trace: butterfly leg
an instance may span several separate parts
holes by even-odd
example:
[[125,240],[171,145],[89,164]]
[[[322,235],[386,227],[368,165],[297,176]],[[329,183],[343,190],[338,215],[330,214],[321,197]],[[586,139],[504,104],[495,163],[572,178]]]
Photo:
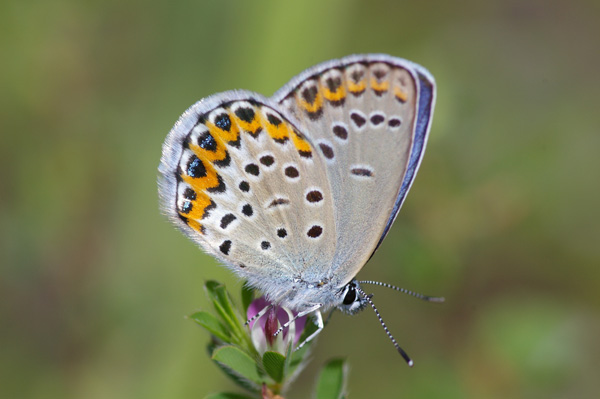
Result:
[[307,343],[314,339],[322,330],[324,327],[323,319],[321,313],[318,309],[314,311],[316,319],[315,323],[317,326],[317,330],[314,332],[295,348],[296,351],[300,349]]
[[317,310],[322,307],[322,304],[315,304],[309,308],[299,313],[292,318],[280,327],[274,334],[274,336],[276,336],[280,333],[298,318],[303,317],[313,312],[319,311]]
[[244,323],[244,326],[248,326],[252,321],[256,320],[264,315],[267,311],[273,307],[273,305],[271,304],[267,306],[266,306],[253,316]]

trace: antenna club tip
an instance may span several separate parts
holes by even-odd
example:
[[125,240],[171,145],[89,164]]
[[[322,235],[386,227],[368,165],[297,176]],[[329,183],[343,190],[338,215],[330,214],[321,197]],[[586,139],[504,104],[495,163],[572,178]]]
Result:
[[407,362],[408,366],[412,368],[414,365],[414,363],[412,359]]

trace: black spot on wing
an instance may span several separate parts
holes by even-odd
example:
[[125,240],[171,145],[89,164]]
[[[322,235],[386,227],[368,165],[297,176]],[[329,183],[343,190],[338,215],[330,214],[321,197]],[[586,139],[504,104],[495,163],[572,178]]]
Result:
[[231,244],[232,244],[231,240],[224,240],[219,247],[220,250],[223,254],[228,255],[231,248]]
[[231,213],[228,213],[222,217],[220,222],[220,226],[222,229],[226,229],[233,221],[237,219],[236,216]]
[[317,225],[314,225],[308,230],[307,235],[307,236],[311,238],[315,238],[319,237],[322,233],[323,232],[323,228],[321,226]]

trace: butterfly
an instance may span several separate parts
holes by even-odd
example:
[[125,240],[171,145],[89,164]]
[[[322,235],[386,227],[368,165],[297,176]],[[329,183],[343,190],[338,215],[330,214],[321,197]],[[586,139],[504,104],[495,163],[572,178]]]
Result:
[[235,90],[212,95],[191,106],[179,119],[165,140],[159,170],[159,193],[162,210],[181,231],[253,287],[263,292],[272,303],[294,310],[301,316],[314,313],[318,329],[305,343],[324,328],[321,312],[334,307],[351,315],[370,304],[396,348],[411,366],[412,362],[389,332],[371,299],[361,288],[361,284],[376,284],[402,291],[426,300],[439,301],[443,299],[421,295],[383,283],[358,280],[354,278],[385,239],[412,184],[424,153],[433,114],[436,93],[434,78],[426,69],[410,61],[382,54],[351,55],[322,63],[299,74],[269,98],[249,91]]

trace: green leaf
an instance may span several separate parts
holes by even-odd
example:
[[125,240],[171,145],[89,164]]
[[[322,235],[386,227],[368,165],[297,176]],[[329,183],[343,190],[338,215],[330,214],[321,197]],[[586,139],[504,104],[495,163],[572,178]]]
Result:
[[254,289],[253,289],[245,284],[243,284],[242,287],[241,293],[242,303],[243,309],[246,315],[249,306],[254,299],[255,293]]
[[320,375],[317,386],[316,395],[316,399],[342,399],[345,395],[345,389],[347,380],[348,368],[344,359],[334,359],[325,365]]
[[210,280],[206,282],[205,286],[211,300],[217,312],[222,319],[222,320],[237,339],[238,343],[242,343],[245,332],[242,328],[243,321],[241,320],[241,316],[237,313],[227,292],[224,285],[218,282]]
[[287,348],[285,356],[284,369],[284,375],[291,375],[293,370],[291,366],[293,350],[293,346],[291,342]]
[[219,320],[213,315],[203,311],[199,311],[191,315],[190,318],[198,324],[205,328],[207,330],[213,335],[219,339],[227,343],[231,343],[231,339],[229,331],[225,328]]
[[220,392],[218,393],[214,393],[209,395],[204,398],[207,399],[254,399],[253,397],[244,395],[243,394],[233,393],[224,392]]
[[263,366],[268,375],[277,383],[282,383],[284,376],[284,368],[286,359],[281,353],[270,351],[264,353],[262,360]]
[[228,377],[236,384],[240,387],[248,391],[254,392],[258,394],[261,390],[261,386],[247,379],[241,377],[235,373],[229,368],[220,363],[215,361],[215,365]]
[[253,382],[259,385],[263,382],[263,379],[259,373],[256,362],[247,354],[239,348],[232,346],[224,346],[213,351],[212,358],[215,361],[225,366],[236,374],[245,379]]

